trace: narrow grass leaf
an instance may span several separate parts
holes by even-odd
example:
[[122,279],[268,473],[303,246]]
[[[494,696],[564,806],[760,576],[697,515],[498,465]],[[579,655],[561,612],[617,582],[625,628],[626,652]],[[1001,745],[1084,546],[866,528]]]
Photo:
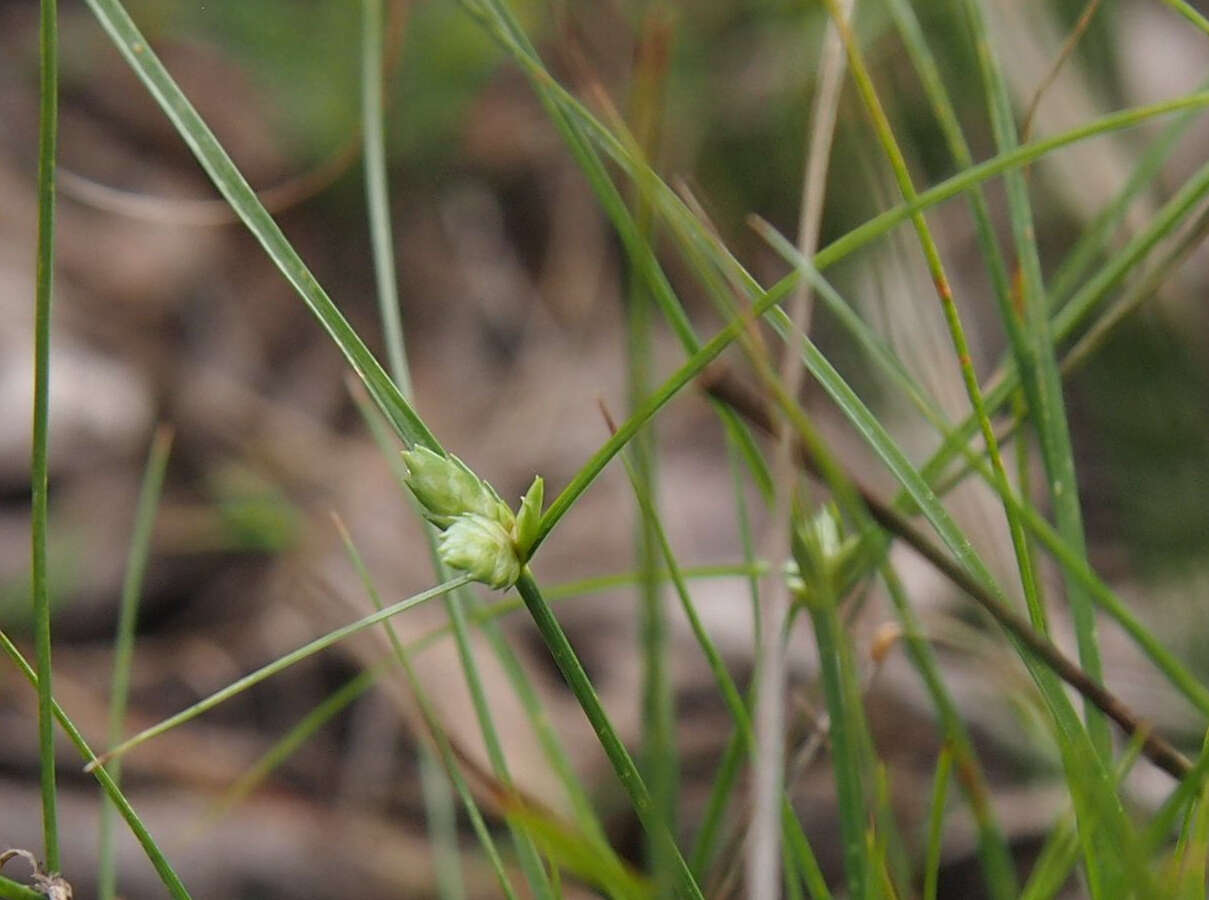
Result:
[[461,575],[449,581],[401,601],[326,634],[248,674],[175,715],[142,731],[107,751],[102,757],[89,763],[85,770],[90,770],[124,754],[140,744],[196,717],[264,680],[357,633],[385,621],[391,617],[471,582],[470,575]]
[[[387,619],[383,624],[396,658],[403,668],[430,735],[437,747],[451,779],[461,779],[460,770],[442,723],[393,626]],[[512,835],[521,867],[536,897],[553,897],[550,883],[532,840],[523,830],[512,828]],[[370,574],[346,527],[338,516],[332,516],[345,550],[373,605],[380,612],[383,608],[381,598]],[[506,766],[492,773],[499,779],[499,789],[505,793],[514,791]],[[472,816],[478,815],[477,805],[463,781],[461,792],[468,811]],[[495,869],[502,885],[508,886],[508,879],[500,866]],[[493,843],[483,845],[490,857],[498,857]]]
[[[1005,175],[1009,213],[1021,277],[1017,283],[1021,292],[1019,305],[1003,309],[1012,348],[1028,403],[1030,419],[1038,439],[1047,478],[1047,491],[1053,506],[1058,532],[1077,555],[1086,558],[1086,545],[1070,435],[1044,283],[1042,276],[1027,182],[1020,171]],[[980,0],[965,0],[963,5],[978,58],[997,147],[1001,153],[1015,150],[1018,142],[1010,95],[990,41],[986,18]],[[1093,604],[1082,586],[1068,576],[1066,598],[1072,614],[1080,663],[1091,678],[1101,680],[1102,670]],[[1092,744],[1106,761],[1113,757],[1107,719],[1089,703],[1085,703],[1084,714]]]
[[38,748],[45,866],[54,872],[60,868],[54,740],[51,627],[47,546],[48,516],[49,372],[51,320],[55,258],[55,183],[58,129],[58,20],[56,0],[41,0],[39,35],[40,98],[37,191],[38,206],[35,287],[33,414],[31,449],[31,598],[38,682]]
[[[162,426],[156,430],[149,452],[139,493],[123,583],[115,642],[109,713],[109,744],[114,745],[121,741],[124,727],[138,611],[155,518],[157,513],[172,442],[172,429]],[[111,900],[116,891],[116,876],[112,805],[103,797],[99,825],[98,897],[102,900]],[[114,782],[120,785],[120,761],[115,760],[108,770]]]
[[0,900],[46,900],[46,894],[42,891],[33,889],[25,885],[0,875]]
[[88,5],[123,57],[151,93],[215,185],[327,331],[401,438],[409,445],[422,445],[442,454],[444,450],[306,266],[204,121],[163,66],[119,0],[87,0]]
[[565,823],[546,817],[530,809],[520,807],[506,810],[506,816],[533,837],[556,868],[570,872],[583,881],[596,887],[615,900],[644,900],[658,896],[655,886],[614,854],[602,855],[598,842],[566,828]]
[[[649,791],[633,761],[604,710],[587,674],[531,574],[526,568],[516,586],[555,662],[580,704],[619,780],[629,796],[639,819],[645,828],[656,830],[660,824],[652,819],[652,801]],[[671,834],[664,831],[661,838],[669,842],[668,853],[672,857],[676,871],[676,891],[678,895],[693,898],[702,898],[701,890],[680,853]]]
[[[111,802],[115,805],[174,900],[190,900],[190,896],[183,883],[129,802],[107,772],[74,724],[58,704],[54,702],[53,713],[60,726],[88,764],[85,768],[90,770]],[[0,647],[36,690],[38,685],[37,673],[5,633],[0,629]]]
[[386,74],[383,65],[384,25],[383,0],[362,0],[361,115],[365,160],[366,192],[375,279],[390,372],[403,397],[410,399],[412,394],[409,369],[405,347],[395,270],[394,249],[390,212],[390,198],[386,165],[384,121],[384,82]]
[[946,798],[953,758],[951,749],[947,746],[942,748],[937,764],[931,797],[928,821],[926,847],[924,855],[924,873],[922,895],[922,900],[936,900],[938,889],[944,826]]

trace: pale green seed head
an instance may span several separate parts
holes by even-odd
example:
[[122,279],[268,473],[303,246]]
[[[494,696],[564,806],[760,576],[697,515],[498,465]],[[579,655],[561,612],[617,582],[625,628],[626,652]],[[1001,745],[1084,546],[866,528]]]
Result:
[[822,598],[836,602],[863,570],[865,559],[861,540],[856,535],[843,536],[838,510],[831,506],[824,506],[811,518],[795,525],[792,544],[794,558],[786,564],[786,576],[789,589],[802,601],[810,604]]
[[510,533],[495,520],[478,514],[471,513],[457,516],[438,538],[438,548],[441,559],[447,566],[467,573],[476,580],[496,589],[506,589],[516,582],[521,572],[521,563],[517,556]]
[[515,517],[490,486],[480,479],[455,456],[443,456],[425,447],[419,446],[401,453],[408,470],[407,483],[432,523],[442,529],[449,527],[457,516],[465,514],[476,514],[495,521],[506,530],[511,530]]
[[516,517],[515,534],[516,549],[522,558],[526,558],[537,534],[541,519],[544,490],[544,482],[540,476],[536,476],[531,486],[523,498]]

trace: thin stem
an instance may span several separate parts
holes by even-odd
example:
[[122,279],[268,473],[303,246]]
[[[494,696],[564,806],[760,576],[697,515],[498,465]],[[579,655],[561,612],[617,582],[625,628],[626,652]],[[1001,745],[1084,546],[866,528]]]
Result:
[[[778,864],[781,857],[779,812],[784,791],[785,708],[787,675],[784,643],[789,623],[790,598],[784,578],[777,572],[769,577],[762,592],[762,607],[757,638],[757,677],[752,821],[747,846],[746,873],[748,894],[757,900],[772,900],[778,895],[782,879]],[[825,30],[819,65],[819,85],[814,98],[802,186],[796,249],[804,256],[813,258],[819,241],[830,155],[845,63],[840,30],[854,6],[856,0],[840,0],[842,6],[834,9],[836,20]],[[773,452],[774,503],[764,539],[765,556],[772,560],[787,559],[790,551],[786,522],[797,478],[791,429],[784,428]],[[787,310],[793,333],[806,334],[809,330],[812,308],[811,284],[803,279],[790,299]],[[802,356],[790,348],[782,357],[780,377],[788,395],[797,398],[803,379]]]
[[[530,572],[526,569],[515,584],[557,666],[575,695],[644,827],[654,831],[662,826],[652,818],[652,798],[636,766],[610,721],[588,676]],[[703,899],[700,889],[674,842],[672,835],[663,830],[662,838],[669,843],[668,852],[674,861],[677,879],[677,893],[686,897]]]
[[841,829],[844,864],[850,897],[865,897],[872,868],[866,841],[869,813],[867,806],[865,779],[865,754],[861,745],[862,720],[859,696],[854,696],[850,652],[846,645],[846,638],[832,597],[820,597],[808,606],[819,654],[820,674],[830,718],[830,740]]
[[[912,215],[912,221],[942,308],[967,395],[980,428],[991,463],[994,483],[1002,495],[1008,491],[1008,477],[971,356],[969,345],[948,277],[923,212]],[[875,131],[888,159],[905,202],[912,204],[918,197],[905,160],[876,91],[860,50],[847,26],[841,22],[841,29],[849,55],[854,79],[862,96]],[[1039,599],[1037,580],[1023,527],[1018,517],[1005,505],[1005,511],[1023,590],[1033,624],[1043,632],[1046,627],[1046,616]],[[840,14],[835,5],[838,0],[826,0],[837,22]]]
[[[156,512],[158,508],[171,446],[173,433],[170,427],[160,426],[156,431],[150,448],[138,499],[122,591],[115,643],[109,717],[109,744],[116,744],[121,740],[124,728],[138,612]],[[103,799],[100,813],[99,838],[98,898],[109,900],[115,895],[117,874],[114,859],[113,806]],[[116,760],[108,767],[114,783],[120,785],[120,761]]]
[[58,118],[58,32],[56,0],[41,0],[40,37],[40,103],[38,172],[37,179],[38,213],[36,260],[34,378],[31,474],[32,607],[38,680],[38,734],[45,866],[53,872],[61,868],[58,836],[54,736],[50,609],[47,554],[48,500],[49,364],[55,242],[55,176]]
[[[1086,558],[1086,546],[1069,429],[1057,361],[1055,341],[1041,271],[1027,183],[1023,172],[1017,171],[1005,176],[1009,213],[1017,254],[1019,299],[1013,308],[1005,310],[1004,318],[1029,408],[1031,421],[1038,438],[1050,496],[1059,534],[1079,556]],[[999,151],[1011,151],[1019,145],[1011,99],[990,42],[988,25],[981,0],[965,0],[963,5],[975,45],[991,117],[992,129]],[[1092,679],[1102,680],[1094,608],[1086,591],[1068,576],[1066,598],[1074,622],[1080,662]],[[1107,722],[1090,707],[1085,707],[1086,727],[1092,743],[1105,762],[1113,757]]]
[[[676,833],[679,772],[675,722],[675,700],[670,671],[673,660],[669,652],[667,618],[663,587],[658,577],[658,554],[651,520],[641,515],[634,531],[636,565],[642,574],[639,586],[638,627],[642,648],[642,714],[643,730],[640,760],[652,792],[655,819],[670,833]],[[646,159],[658,159],[662,135],[661,120],[672,35],[666,12],[653,7],[643,20],[636,50],[629,110],[639,150]],[[654,272],[637,265],[630,268],[626,314],[629,403],[631,411],[638,407],[652,386],[654,325],[658,306],[647,286]],[[635,436],[632,449],[635,494],[647,503],[658,505],[659,480],[658,433],[654,421]],[[652,249],[656,243],[650,185],[636,186],[631,202],[635,244]],[[647,856],[659,896],[669,895],[676,870],[659,832],[647,835]],[[669,289],[662,305],[675,301]]]
[[[735,735],[740,753],[733,765],[737,766],[743,752],[755,758],[757,738],[745,703],[721,656],[696,610],[669,540],[647,497],[640,492],[637,477],[631,464],[622,457],[642,510],[666,564],[684,614],[712,673],[714,680],[735,725]],[[819,870],[817,860],[783,788],[777,797],[779,831],[786,841],[786,855],[797,864],[815,900],[822,900],[829,896]],[[710,805],[717,809],[724,804],[728,790],[719,787]],[[704,859],[704,850],[693,853],[693,860]],[[693,871],[701,875],[701,866],[694,862]]]
[[[515,900],[515,894],[494,842],[487,829],[480,810],[458,765],[455,748],[445,732],[429,697],[420,680],[409,655],[389,620],[383,620],[384,625],[395,657],[402,667],[421,713],[428,735],[437,749],[446,775],[461,797],[469,817],[506,896]],[[373,604],[380,612],[383,608],[381,598],[348,531],[338,516],[332,516],[346,551]],[[533,863],[526,860],[525,848],[520,835],[515,833],[523,867]],[[505,791],[511,790],[511,785],[503,781],[502,786]]]
[[472,579],[467,575],[462,575],[332,631],[281,657],[232,683],[177,714],[136,734],[86,765],[85,770],[90,771],[127,752],[140,744],[192,719],[247,689],[354,634],[378,624],[408,609],[469,583]]
[[404,342],[396,278],[386,165],[384,127],[383,0],[362,0],[362,126],[365,137],[364,145],[366,192],[377,294],[384,331],[390,372],[404,397],[411,397],[411,384]]
[[945,804],[953,758],[952,751],[947,747],[943,747],[939,757],[933,787],[929,819],[927,848],[925,854],[922,900],[936,900],[941,858]]
[[[98,764],[98,759],[74,724],[56,701],[53,705],[53,713],[59,724],[82,757],[88,761],[88,766],[106,794],[125,820],[174,900],[190,900],[190,895],[143,823],[104,767]],[[37,673],[4,632],[0,630],[0,647],[36,690],[38,686]]]
[[442,454],[443,448],[315,278],[204,121],[159,60],[119,0],[85,0],[125,60],[139,76],[218,189],[329,334],[401,438],[411,445],[422,445]]

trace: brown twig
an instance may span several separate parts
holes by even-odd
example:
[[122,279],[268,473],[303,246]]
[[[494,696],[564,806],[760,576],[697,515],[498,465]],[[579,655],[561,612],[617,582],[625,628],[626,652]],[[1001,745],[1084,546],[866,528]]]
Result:
[[[885,531],[904,541],[954,584],[973,599],[1040,662],[1049,668],[1117,724],[1131,738],[1142,737],[1142,752],[1158,767],[1180,780],[1190,771],[1192,763],[1121,700],[1088,675],[1047,639],[1036,632],[1024,618],[1013,611],[891,505],[881,499],[847,472],[846,475],[871,516]],[[699,383],[710,396],[728,405],[755,426],[768,433],[773,434],[774,421],[763,398],[751,388],[734,377],[725,366],[715,366],[702,375]],[[799,446],[798,457],[804,469],[818,475],[817,462]]]

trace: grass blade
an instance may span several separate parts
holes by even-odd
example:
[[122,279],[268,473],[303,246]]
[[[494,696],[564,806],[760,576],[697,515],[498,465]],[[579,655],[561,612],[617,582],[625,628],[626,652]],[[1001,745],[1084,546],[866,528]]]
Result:
[[462,575],[332,631],[279,658],[232,683],[182,711],[140,732],[103,754],[100,758],[89,763],[85,770],[91,770],[127,752],[142,743],[194,718],[243,691],[352,635],[385,621],[391,617],[470,582],[470,576]]
[[383,81],[385,77],[383,62],[384,28],[383,0],[362,0],[362,127],[364,142],[366,193],[377,293],[391,375],[403,396],[410,399],[412,394],[409,369],[405,347],[395,270],[394,249],[391,224],[385,150]]
[[0,900],[46,900],[46,893],[40,892],[0,875]]
[[[652,820],[652,798],[631,757],[609,720],[583,667],[532,576],[526,568],[516,586],[556,664],[578,700],[644,827],[656,832],[660,824]],[[701,891],[674,842],[673,836],[665,831],[660,836],[669,843],[668,850],[676,868],[676,891],[680,896],[702,899]]]
[[[109,744],[114,745],[121,741],[124,727],[138,611],[155,518],[159,504],[173,436],[171,428],[162,425],[156,430],[150,449],[139,494],[123,584],[115,644],[109,716]],[[99,860],[97,893],[100,900],[112,900],[116,891],[115,847],[113,829],[113,806],[103,798],[99,824]],[[108,769],[115,784],[120,786],[120,761],[115,760]]]
[[[85,768],[91,771],[109,799],[115,806],[140,844],[174,900],[190,900],[190,896],[184,885],[132,807],[96,756],[74,724],[56,701],[53,705],[54,717],[83,758],[89,763]],[[4,632],[0,630],[0,647],[36,690],[38,683],[36,672]]]
[[[403,668],[430,737],[435,745],[448,777],[461,797],[471,820],[506,895],[513,898],[513,889],[477,804],[463,776],[451,742],[446,734],[434,707],[390,621],[386,619],[383,623],[396,658]],[[535,851],[524,832],[513,828],[513,835],[523,869],[535,892],[549,891],[549,884]],[[335,524],[343,545],[374,607],[380,612],[383,608],[381,599],[370,575],[349,533],[340,519],[334,516]],[[513,789],[509,781],[502,781],[504,791]]]
[[928,837],[925,856],[922,900],[936,900],[940,868],[946,797],[952,763],[952,753],[948,747],[943,747],[939,757],[934,780],[927,833]]
[[55,178],[58,126],[58,25],[56,0],[40,0],[40,100],[37,190],[38,204],[35,295],[33,417],[31,459],[31,543],[32,607],[38,682],[38,737],[45,865],[51,872],[60,870],[55,767],[50,608],[47,559],[50,323],[55,253]]
[[401,438],[410,445],[423,445],[439,453],[444,450],[306,266],[211,131],[156,56],[119,0],[87,0],[88,5],[129,65],[151,93],[206,172],[208,176],[327,331]]
[[[1030,419],[1036,432],[1047,477],[1047,491],[1052,503],[1059,534],[1078,555],[1086,558],[1086,546],[1069,429],[1054,340],[1040,264],[1027,182],[1022,172],[1012,172],[1005,177],[1010,219],[1018,257],[1020,301],[1016,307],[1004,307],[1005,320],[1028,403]],[[964,7],[982,73],[995,141],[1000,152],[1016,150],[1018,141],[1010,97],[987,35],[988,27],[979,0],[966,0]],[[1082,587],[1068,577],[1066,598],[1073,616],[1080,662],[1091,679],[1103,679],[1093,604]],[[1112,746],[1106,718],[1087,704],[1084,713],[1091,741],[1105,761],[1112,760]]]

